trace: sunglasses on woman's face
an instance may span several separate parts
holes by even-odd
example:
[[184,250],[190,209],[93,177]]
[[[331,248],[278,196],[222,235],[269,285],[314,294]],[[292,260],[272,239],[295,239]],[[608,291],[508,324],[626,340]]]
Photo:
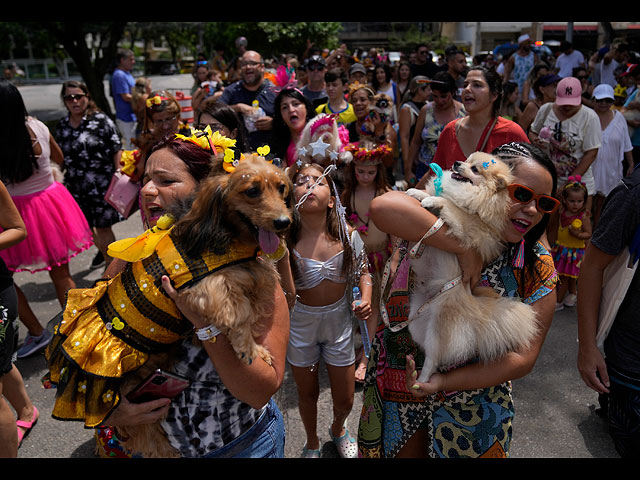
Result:
[[80,100],[87,95],[83,94],[67,94],[69,95],[64,95],[63,98],[66,101],[73,101]]
[[531,202],[531,200],[535,200],[537,210],[543,213],[552,213],[559,207],[560,203],[556,198],[544,194],[538,195],[531,189],[525,186],[518,184],[510,184],[508,187],[508,191],[511,199],[516,202],[522,204],[527,204]]

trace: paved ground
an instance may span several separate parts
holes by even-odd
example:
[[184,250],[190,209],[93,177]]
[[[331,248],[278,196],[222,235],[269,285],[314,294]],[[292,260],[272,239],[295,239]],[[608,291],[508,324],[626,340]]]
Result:
[[[577,335],[575,310],[567,309],[557,313],[545,344],[533,372],[525,378],[514,382],[513,396],[516,409],[511,455],[515,458],[618,458],[606,432],[606,426],[600,417],[595,414],[597,395],[583,384],[576,370]],[[38,424],[24,441],[19,453],[20,458],[93,458],[94,439],[92,430],[85,430],[79,423],[54,421],[50,416],[55,391],[43,388],[41,379],[46,372],[46,364],[42,352],[31,357],[19,360],[17,365],[24,377],[28,393],[42,413]],[[60,310],[53,287],[46,273],[20,273],[15,276],[16,283],[22,288],[43,326]],[[288,370],[283,387],[276,395],[276,400],[285,417],[287,431],[286,458],[296,458],[306,440],[297,409],[295,386]],[[20,87],[29,111],[45,120],[59,118],[63,112],[59,97],[60,85]],[[321,369],[321,395],[319,407],[319,428],[323,457],[336,457],[337,453],[329,438],[327,431],[331,421],[331,398],[325,369]],[[100,275],[100,271],[90,271],[88,267],[97,250],[93,247],[72,259],[70,266],[72,274],[79,287],[91,285]],[[153,78],[154,88],[189,88],[191,84],[189,75]],[[133,215],[130,219],[115,226],[116,238],[122,238],[137,235],[142,228],[139,216]],[[358,416],[361,405],[361,389],[356,389],[355,405],[348,421],[349,429],[357,432]],[[27,330],[21,327],[21,339],[25,336]]]

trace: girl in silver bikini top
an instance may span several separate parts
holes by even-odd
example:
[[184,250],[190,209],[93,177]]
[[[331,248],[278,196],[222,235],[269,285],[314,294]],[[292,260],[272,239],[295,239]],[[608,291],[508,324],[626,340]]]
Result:
[[297,289],[306,290],[313,288],[318,285],[324,280],[329,280],[338,283],[346,283],[347,279],[342,273],[343,259],[344,250],[336,254],[324,262],[317,260],[303,257],[293,248],[296,264],[299,270],[299,275],[295,275],[295,285]]

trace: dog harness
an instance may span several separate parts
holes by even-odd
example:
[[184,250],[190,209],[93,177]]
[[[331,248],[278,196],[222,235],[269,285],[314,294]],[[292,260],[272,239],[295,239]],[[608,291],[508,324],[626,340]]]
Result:
[[233,243],[225,255],[217,255],[209,251],[197,257],[189,256],[174,236],[172,227],[161,232],[154,227],[127,244],[123,256],[131,258],[139,254],[143,257],[127,264],[124,270],[112,279],[100,281],[92,288],[69,290],[65,308],[54,326],[54,337],[47,352],[52,384],[57,384],[56,399],[52,414],[54,418],[65,420],[84,420],[86,427],[97,427],[119,402],[119,392],[123,375],[144,365],[150,354],[166,352],[193,330],[193,325],[184,317],[162,287],[161,277],[167,274],[178,291],[223,268],[256,259],[258,248]]

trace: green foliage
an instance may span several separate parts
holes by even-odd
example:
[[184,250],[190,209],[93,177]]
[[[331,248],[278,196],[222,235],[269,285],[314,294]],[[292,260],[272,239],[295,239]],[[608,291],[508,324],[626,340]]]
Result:
[[311,43],[322,48],[336,48],[339,42],[338,35],[342,28],[341,22],[211,22],[205,24],[203,35],[205,52],[208,56],[216,49],[223,49],[225,57],[230,58],[236,54],[235,39],[241,36],[247,37],[248,43],[248,49],[257,51],[265,57],[276,56],[282,53],[291,53],[301,56]]
[[446,47],[450,43],[448,38],[440,36],[439,32],[425,32],[420,30],[418,24],[412,24],[407,31],[399,33],[394,30],[388,37],[390,51],[402,51],[408,53],[412,51],[421,43],[425,43],[433,50],[437,52],[443,52]]

